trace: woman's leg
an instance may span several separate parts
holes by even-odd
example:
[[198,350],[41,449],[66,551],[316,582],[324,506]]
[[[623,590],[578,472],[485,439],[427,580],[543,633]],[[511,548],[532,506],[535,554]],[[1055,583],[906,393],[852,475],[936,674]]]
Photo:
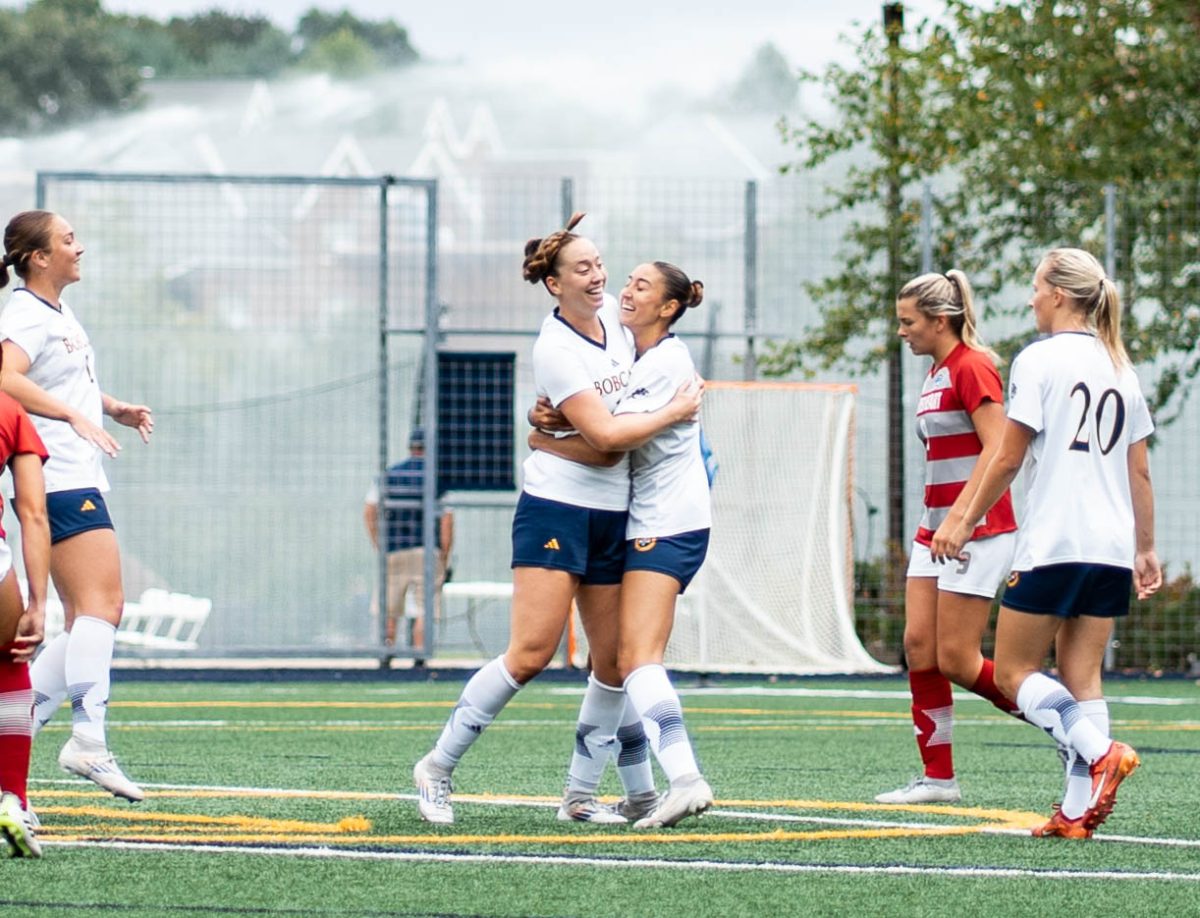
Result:
[[911,712],[916,740],[923,765],[923,774],[902,788],[875,796],[878,803],[899,803],[957,802],[961,797],[955,778],[952,747],[953,707],[951,683],[938,668],[938,591],[936,577],[909,576],[906,581],[904,646],[912,701]]
[[937,602],[937,656],[939,671],[953,682],[984,698],[1006,713],[1012,714],[1017,711],[1016,705],[1001,693],[994,680],[994,663],[982,655],[981,646],[990,616],[992,600],[984,597],[939,590]]
[[60,753],[59,763],[64,769],[88,778],[116,795],[138,802],[145,795],[121,771],[107,748],[106,721],[115,635],[124,607],[119,550],[114,529],[103,528],[84,531],[55,543],[51,549],[50,572],[66,612],[66,624],[70,633],[64,659],[64,672],[72,707],[72,736]]
[[[1108,707],[1103,697],[1102,678],[1103,657],[1112,633],[1112,619],[1082,617],[1064,622],[1056,638],[1056,661],[1060,679],[1064,686],[1077,701],[1084,716],[1106,737],[1111,735]],[[1082,815],[1086,809],[1092,793],[1092,780],[1089,763],[1072,748],[1063,746],[1066,753],[1064,794],[1061,808],[1064,816],[1074,819]]]
[[625,676],[624,687],[634,708],[639,712],[651,748],[670,783],[670,789],[654,811],[634,824],[639,828],[671,826],[687,816],[701,813],[712,804],[712,791],[702,777],[684,723],[681,703],[662,663],[665,650],[672,628],[680,582],[669,575],[647,570],[626,571],[622,588],[619,634],[620,642],[618,657]]
[[28,665],[24,660],[18,661],[13,659],[10,652],[10,644],[16,636],[19,621],[24,611],[24,605],[16,580],[16,576],[11,567],[0,582],[0,792],[16,795],[23,811],[28,807],[26,794],[32,737],[32,712],[33,696]]
[[469,679],[434,748],[414,766],[414,779],[418,790],[420,815],[430,822],[449,824],[454,821],[450,797],[450,775],[462,757],[521,687],[544,669],[556,651],[566,624],[578,578],[564,571],[517,566],[513,572],[513,594],[510,641],[504,654],[484,666]]

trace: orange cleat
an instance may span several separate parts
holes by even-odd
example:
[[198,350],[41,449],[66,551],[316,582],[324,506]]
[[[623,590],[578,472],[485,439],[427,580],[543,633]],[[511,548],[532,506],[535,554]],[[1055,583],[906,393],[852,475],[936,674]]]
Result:
[[1092,779],[1092,793],[1090,803],[1082,818],[1089,828],[1094,829],[1104,822],[1111,813],[1115,803],[1117,790],[1121,782],[1139,766],[1140,760],[1135,750],[1126,744],[1114,741],[1104,755],[1089,766]]
[[1055,804],[1051,818],[1043,825],[1032,830],[1031,834],[1035,837],[1056,837],[1079,839],[1092,838],[1093,828],[1087,825],[1087,812],[1076,819],[1071,819],[1063,815],[1059,804]]

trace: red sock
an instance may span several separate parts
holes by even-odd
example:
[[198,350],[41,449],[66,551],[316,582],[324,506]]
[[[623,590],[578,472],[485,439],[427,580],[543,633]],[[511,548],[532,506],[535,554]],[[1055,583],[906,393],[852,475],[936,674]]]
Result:
[[27,808],[27,784],[32,738],[32,716],[33,696],[28,665],[23,662],[17,663],[12,660],[7,646],[0,647],[0,789],[17,795],[23,808]]
[[1019,716],[1019,710],[1016,704],[1001,693],[994,682],[994,664],[992,660],[984,658],[980,672],[971,688],[972,692],[988,700],[995,706],[1006,713]]
[[919,751],[924,764],[925,777],[945,780],[954,778],[952,747],[953,709],[951,682],[936,669],[909,672],[910,688],[913,700],[912,715]]

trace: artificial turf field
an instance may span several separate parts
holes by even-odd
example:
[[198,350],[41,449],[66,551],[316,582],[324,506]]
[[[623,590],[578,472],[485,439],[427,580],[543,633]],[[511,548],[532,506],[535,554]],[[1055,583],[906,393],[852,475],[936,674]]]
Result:
[[[1108,685],[1114,735],[1138,748],[1144,764],[1123,786],[1113,816],[1089,842],[1031,838],[1027,829],[1043,821],[1062,784],[1056,753],[1043,733],[957,693],[956,762],[964,803],[915,807],[874,805],[873,794],[899,786],[919,770],[904,680],[678,680],[697,754],[718,800],[712,812],[667,831],[556,822],[555,812],[572,744],[582,678],[534,683],[517,696],[455,772],[456,825],[436,828],[418,819],[410,777],[412,764],[433,742],[467,674],[443,674],[429,681],[299,682],[118,682],[110,709],[110,740],[126,771],[148,790],[145,802],[131,806],[59,771],[54,760],[69,727],[65,711],[35,741],[30,799],[43,824],[44,859],[0,861],[0,911],[15,918],[246,915],[347,916],[481,915],[520,916],[1021,915],[1200,915],[1200,686],[1187,680],[1113,680]],[[610,769],[603,791],[616,796],[619,785]]]

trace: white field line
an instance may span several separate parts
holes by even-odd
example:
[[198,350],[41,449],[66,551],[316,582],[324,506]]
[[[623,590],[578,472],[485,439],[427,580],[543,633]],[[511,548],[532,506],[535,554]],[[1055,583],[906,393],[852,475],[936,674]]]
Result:
[[58,842],[43,840],[43,846],[66,847],[101,847],[107,850],[120,850],[282,856],[328,859],[399,861],[456,864],[460,863],[519,864],[532,866],[593,867],[790,874],[869,875],[969,878],[1009,878],[1063,880],[1158,881],[1200,883],[1200,874],[1165,872],[1111,871],[970,867],[925,867],[894,865],[836,865],[734,862],[637,858],[604,858],[549,855],[523,855],[361,851],[321,848],[295,848],[125,842]]

